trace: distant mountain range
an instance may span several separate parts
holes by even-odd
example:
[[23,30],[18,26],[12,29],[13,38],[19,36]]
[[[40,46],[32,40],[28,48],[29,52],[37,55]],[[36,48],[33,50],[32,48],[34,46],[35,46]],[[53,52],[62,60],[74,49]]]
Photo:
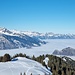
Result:
[[32,37],[36,37],[42,39],[75,39],[75,34],[56,34],[51,32],[45,33],[33,32],[28,32],[27,31],[23,32],[23,33]]
[[23,47],[30,48],[34,46],[35,47],[36,46],[40,46],[42,44],[46,44],[46,42],[41,40],[44,39],[75,39],[75,35],[73,34],[55,34],[51,32],[47,33],[31,32],[27,31],[21,31],[13,30],[9,30],[5,28],[0,28],[0,50],[3,49],[8,49],[21,48]]
[[68,47],[61,50],[62,51],[56,50],[54,51],[53,54],[58,55],[64,55],[71,56],[75,56],[75,49],[71,48],[72,47]]
[[9,30],[5,28],[0,28],[0,34],[4,34],[13,36],[18,35],[16,36],[21,35],[26,35],[32,37],[36,38],[35,37],[37,38],[44,39],[75,39],[75,34],[56,34],[51,32],[45,33],[36,32],[22,31],[13,30]]
[[22,33],[11,31],[5,28],[0,28],[0,50],[7,49],[12,49],[26,47],[24,48],[29,48],[34,47],[41,46],[41,44],[46,44],[46,42],[42,41],[37,38],[31,37],[23,33]]

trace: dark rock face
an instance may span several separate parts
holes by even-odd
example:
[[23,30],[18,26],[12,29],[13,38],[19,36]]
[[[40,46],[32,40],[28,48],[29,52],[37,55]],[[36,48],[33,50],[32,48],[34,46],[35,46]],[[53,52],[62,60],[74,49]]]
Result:
[[54,54],[57,55],[64,55],[71,56],[75,56],[75,49],[71,48],[72,47],[68,47],[60,51],[56,50],[52,53]]

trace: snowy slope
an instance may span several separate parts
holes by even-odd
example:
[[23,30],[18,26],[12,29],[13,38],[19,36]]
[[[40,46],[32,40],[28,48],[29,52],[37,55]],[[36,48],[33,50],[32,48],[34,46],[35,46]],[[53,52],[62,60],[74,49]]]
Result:
[[47,33],[32,32],[26,31],[21,31],[13,30],[9,30],[5,28],[0,28],[0,50],[11,49],[24,48],[30,48],[34,47],[41,46],[41,44],[46,44],[46,42],[39,39],[51,39],[49,40],[54,39],[75,39],[75,35],[73,34],[55,34],[51,32]]
[[27,35],[18,31],[13,31],[13,32],[5,28],[0,28],[0,50],[3,49],[10,49],[23,48],[29,48],[34,47],[41,46],[41,44],[45,44],[47,42],[42,41],[37,38],[34,38]]
[[23,74],[25,71],[26,75],[30,75],[32,73],[34,75],[40,75],[38,74],[43,75],[45,75],[45,73],[48,75],[49,75],[50,72],[50,75],[52,75],[50,71],[49,71],[39,63],[35,61],[25,58],[21,57],[18,57],[12,60],[13,61],[2,63],[4,62],[0,63],[0,75],[20,75],[21,72]]

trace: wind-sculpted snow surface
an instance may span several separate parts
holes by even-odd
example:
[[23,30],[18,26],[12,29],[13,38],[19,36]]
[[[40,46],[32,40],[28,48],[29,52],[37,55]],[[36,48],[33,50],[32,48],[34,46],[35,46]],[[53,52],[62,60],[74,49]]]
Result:
[[13,61],[3,63],[2,61],[0,64],[0,75],[20,75],[20,73],[24,74],[24,71],[26,75],[30,75],[32,72],[32,75],[40,75],[38,74],[42,75],[46,75],[44,74],[48,75],[52,75],[53,74],[39,63],[35,61],[25,58],[19,57],[16,58],[12,60]]

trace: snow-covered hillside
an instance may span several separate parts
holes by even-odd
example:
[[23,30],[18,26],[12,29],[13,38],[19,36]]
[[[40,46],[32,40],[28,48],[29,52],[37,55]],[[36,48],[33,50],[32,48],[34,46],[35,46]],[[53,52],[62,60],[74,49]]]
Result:
[[44,41],[41,40],[43,39],[75,39],[75,35],[73,34],[55,34],[51,32],[47,33],[32,32],[26,31],[21,31],[13,30],[9,30],[5,28],[0,28],[0,50],[6,49],[10,49],[23,48],[29,48],[39,46],[41,46],[41,44],[46,44],[46,42]]
[[18,31],[14,32],[13,32],[5,28],[0,28],[0,50],[3,49],[10,49],[23,48],[29,48],[34,47],[41,46],[41,44],[45,44],[47,42],[42,41],[37,38],[31,37],[23,33],[17,32]]
[[18,57],[9,62],[3,62],[5,63],[1,62],[0,65],[0,75],[20,75],[20,73],[24,74],[25,71],[26,75],[30,75],[32,72],[32,75],[40,75],[38,74],[42,75],[46,75],[44,74],[48,75],[52,75],[53,74],[49,71],[39,63],[35,61],[25,58],[21,57]]

